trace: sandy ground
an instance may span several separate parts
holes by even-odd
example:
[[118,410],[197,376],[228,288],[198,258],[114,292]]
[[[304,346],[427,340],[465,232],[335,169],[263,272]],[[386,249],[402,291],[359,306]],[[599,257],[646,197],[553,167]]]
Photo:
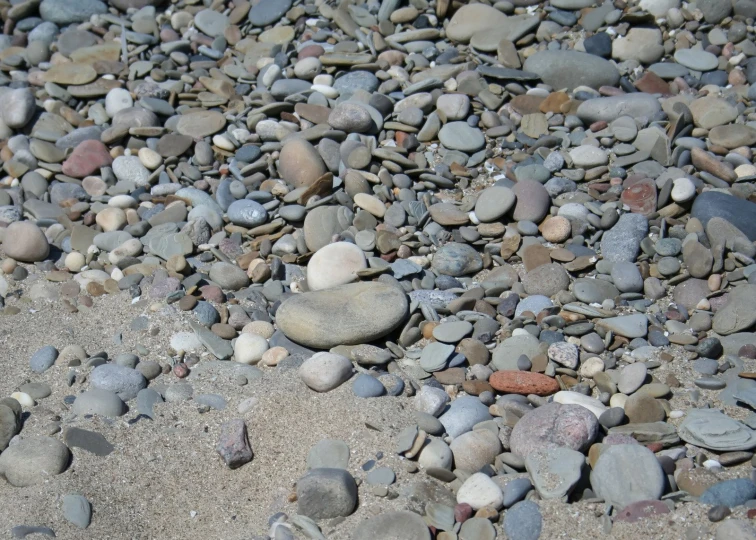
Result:
[[[18,489],[0,481],[0,538],[10,537],[11,527],[21,524],[50,526],[61,539],[247,539],[268,533],[268,518],[276,512],[296,513],[296,503],[289,502],[296,480],[305,473],[307,451],[322,438],[344,439],[351,449],[350,472],[359,480],[366,476],[360,465],[382,453],[380,464],[390,466],[398,475],[388,498],[380,498],[361,486],[358,510],[347,519],[321,522],[321,527],[327,538],[347,538],[361,520],[390,509],[422,510],[421,499],[430,495],[443,502],[440,483],[420,473],[410,474],[393,451],[397,433],[412,422],[412,404],[410,398],[357,399],[347,384],[327,394],[316,394],[305,387],[292,371],[265,369],[265,377],[241,388],[223,376],[192,381],[195,394],[219,393],[230,402],[226,410],[201,413],[192,401],[155,406],[159,417],[128,423],[137,416],[135,410],[118,419],[73,418],[63,398],[86,390],[85,368],[77,368],[77,381],[70,389],[65,382],[70,368],[60,363],[38,376],[27,367],[30,356],[40,347],[54,344],[60,351],[68,344],[79,344],[91,354],[105,349],[111,357],[123,352],[134,352],[138,343],[150,352],[141,358],[166,363],[171,334],[189,329],[178,312],[150,311],[148,303],[132,305],[127,293],[96,298],[94,307],[71,315],[57,302],[8,300],[23,309],[19,315],[0,317],[0,396],[8,395],[27,381],[47,382],[54,393],[29,411],[21,436],[48,434],[53,420],[59,415],[64,427],[76,426],[102,433],[117,449],[107,457],[98,457],[74,447],[72,466],[64,473],[36,486]],[[609,538],[710,539],[716,526],[706,520],[705,508],[687,503],[669,514],[634,524],[615,524]],[[545,525],[541,538],[589,539],[606,537],[600,519],[602,504],[541,502]],[[225,468],[214,449],[223,421],[244,417],[255,456],[252,462],[234,471]],[[72,491],[85,495],[93,504],[93,524],[82,532],[62,518],[61,498]],[[131,331],[129,323],[140,314],[150,316],[150,331]],[[252,396],[258,399],[257,405],[243,416],[238,413],[238,403]],[[32,267],[28,281],[11,285],[28,290],[40,277]],[[747,470],[730,470],[723,477],[748,476]],[[173,374],[159,377],[156,382],[176,383]],[[665,369],[686,373],[676,362]],[[116,346],[112,336],[122,333],[122,343]],[[368,429],[366,422],[382,430]]]

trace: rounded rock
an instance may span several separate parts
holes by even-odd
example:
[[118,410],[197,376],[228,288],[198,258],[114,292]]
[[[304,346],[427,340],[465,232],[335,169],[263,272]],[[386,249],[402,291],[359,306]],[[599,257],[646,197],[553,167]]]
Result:
[[307,266],[307,283],[310,291],[317,291],[349,283],[356,280],[358,271],[367,268],[367,262],[363,251],[354,244],[347,242],[336,242],[319,249],[311,258]]
[[26,221],[12,223],[5,229],[5,233],[3,239],[3,250],[7,256],[22,262],[37,262],[42,261],[49,255],[50,247],[46,236],[36,224]]

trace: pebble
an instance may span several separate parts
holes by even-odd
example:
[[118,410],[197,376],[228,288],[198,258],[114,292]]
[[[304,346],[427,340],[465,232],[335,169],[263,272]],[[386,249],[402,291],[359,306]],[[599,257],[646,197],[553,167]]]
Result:
[[343,356],[332,353],[324,352],[319,353],[304,361],[299,369],[299,375],[303,382],[310,388],[318,392],[326,392],[330,391],[344,383],[352,376],[353,368],[351,362]]
[[357,502],[357,486],[354,479],[346,470],[329,468],[316,468],[310,470],[307,474],[298,480],[296,489],[298,506],[297,513],[316,520],[348,516],[352,513]]
[[532,501],[520,501],[510,508],[506,513],[503,525],[504,530],[508,538],[520,540],[536,540],[540,537],[543,525],[543,519],[538,505]]
[[595,439],[598,433],[598,421],[595,415],[587,409],[579,405],[553,403],[538,408],[525,414],[515,425],[510,438],[510,445],[513,453],[524,458],[532,452],[541,449],[552,447],[565,447],[582,452],[586,450]]
[[68,468],[71,458],[71,452],[66,445],[54,438],[37,436],[23,438],[18,442],[8,447],[0,456],[0,472],[11,485],[17,487],[24,487],[46,482],[50,475],[57,475],[62,473]]
[[81,529],[85,529],[91,524],[92,510],[91,504],[84,496],[77,494],[67,494],[63,499],[63,515],[68,522]]
[[[404,319],[408,309],[407,296],[395,288],[386,284],[365,282],[340,286],[323,291],[310,292],[292,297],[283,303],[277,310],[276,322],[283,333],[296,342],[306,346],[323,349],[344,344],[355,344],[369,342],[385,335],[396,328]],[[349,310],[341,309],[348,304]]]
[[591,484],[596,494],[605,499],[608,503],[620,508],[624,507],[635,502],[659,499],[664,491],[666,478],[659,462],[651,451],[641,445],[633,444],[616,444],[604,449],[597,461],[591,474]]

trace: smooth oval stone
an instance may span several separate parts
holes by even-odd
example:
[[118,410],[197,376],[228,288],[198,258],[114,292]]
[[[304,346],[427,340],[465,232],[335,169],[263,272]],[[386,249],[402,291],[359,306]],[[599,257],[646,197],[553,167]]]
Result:
[[456,277],[474,273],[480,271],[483,265],[481,255],[473,248],[465,244],[455,243],[450,243],[441,247],[434,256],[432,263],[432,267],[440,274]]
[[431,533],[422,517],[413,512],[405,511],[389,511],[364,521],[356,528],[352,535],[352,540],[431,540]]
[[453,150],[458,150],[464,152],[474,152],[482,149],[485,145],[485,138],[482,132],[477,128],[471,126],[465,122],[458,121],[456,122],[450,122],[444,125],[441,129],[438,136],[442,144],[447,148]]
[[325,290],[294,295],[283,302],[276,312],[276,322],[286,337],[299,344],[320,349],[328,349],[337,345],[367,343],[384,336],[399,326],[407,315],[408,301],[403,291],[393,286],[378,282],[359,282]]
[[713,54],[707,51],[691,49],[679,49],[674,53],[674,58],[677,63],[696,71],[710,71],[716,69],[718,66],[718,58]]
[[539,52],[529,57],[525,62],[523,67],[525,71],[538,74],[544,82],[556,89],[566,88],[572,90],[579,86],[587,86],[597,89],[602,86],[616,86],[621,75],[611,62],[597,56],[575,51],[554,51],[548,50]]
[[658,115],[661,110],[661,106],[659,102],[654,96],[643,93],[636,93],[591,99],[580,104],[577,111],[577,116],[587,124],[601,121],[612,122],[621,116],[630,116],[634,118],[653,118]]

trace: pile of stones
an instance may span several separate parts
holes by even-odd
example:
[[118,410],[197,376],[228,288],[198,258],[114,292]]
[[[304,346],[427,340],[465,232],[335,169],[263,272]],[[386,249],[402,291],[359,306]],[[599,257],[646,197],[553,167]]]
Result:
[[[227,401],[215,394],[194,395],[191,381],[223,371],[247,385],[267,373],[297,378],[313,392],[328,392],[348,383],[357,399],[410,398],[417,420],[394,435],[404,470],[377,466],[356,480],[345,442],[325,439],[313,449],[296,486],[297,510],[271,518],[270,538],[323,537],[317,522],[358,512],[360,491],[393,498],[397,475],[426,474],[448,494],[447,499],[369,517],[349,535],[356,539],[536,539],[542,530],[539,500],[604,501],[604,532],[615,522],[653,519],[682,505],[709,504],[717,538],[756,538],[743,516],[756,512],[756,486],[750,465],[756,441],[756,207],[756,57],[754,0],[501,0],[495,3],[440,0],[322,1],[248,0],[14,0],[0,7],[5,27],[0,39],[0,214],[2,315],[13,317],[29,302],[50,302],[74,317],[110,294],[151,308],[131,326],[147,328],[151,310],[185,320],[187,329],[170,337],[171,362],[150,361],[149,354],[90,355],[77,345],[41,348],[28,362],[32,377],[58,365],[70,367],[87,381],[76,396],[55,396],[69,414],[153,419],[161,401],[188,401],[223,412]],[[98,432],[71,427],[48,437],[24,437],[21,415],[52,393],[45,383],[31,382],[0,403],[0,472],[11,486],[30,486],[69,469],[72,446],[107,454],[114,448]],[[254,460],[243,418],[225,418],[217,450],[225,466],[237,469]],[[92,515],[89,500],[72,493],[62,506],[70,523],[86,528]]]

